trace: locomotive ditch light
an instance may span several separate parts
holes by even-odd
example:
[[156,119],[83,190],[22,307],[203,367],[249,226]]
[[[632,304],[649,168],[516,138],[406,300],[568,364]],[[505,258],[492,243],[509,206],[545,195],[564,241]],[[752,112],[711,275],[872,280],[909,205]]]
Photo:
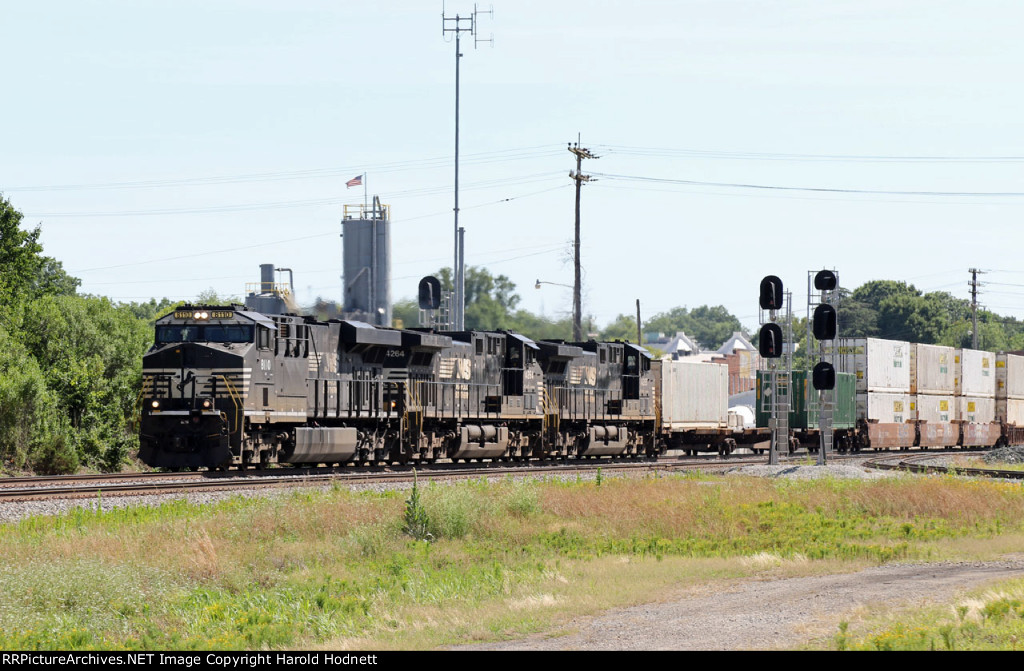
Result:
[[202,404],[203,409],[208,409],[212,407],[212,401],[209,399],[203,399]]
[[151,403],[151,407],[157,411],[160,407],[160,401],[156,399],[153,399]]
[[783,308],[783,284],[780,278],[774,275],[770,275],[763,278],[760,285],[759,302],[761,309],[768,310],[778,310]]

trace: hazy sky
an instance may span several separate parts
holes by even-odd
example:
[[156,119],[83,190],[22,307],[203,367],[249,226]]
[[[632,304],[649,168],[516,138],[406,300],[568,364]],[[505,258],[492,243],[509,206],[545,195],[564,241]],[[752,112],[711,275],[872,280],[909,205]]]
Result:
[[[534,281],[572,284],[573,157],[565,147],[577,138],[601,158],[583,163],[596,180],[583,189],[584,310],[603,325],[641,302],[645,319],[675,306],[724,305],[750,327],[757,324],[756,295],[761,276],[777,273],[794,292],[795,312],[805,315],[807,270],[834,267],[846,287],[874,279],[899,279],[968,298],[969,267],[985,268],[982,302],[998,312],[1024,318],[1024,232],[1024,95],[1022,91],[1024,3],[1008,1],[594,1],[583,3],[497,0],[479,22],[481,45],[462,39],[460,222],[466,229],[466,261],[512,278],[526,308],[555,317],[571,311],[571,290]],[[1,54],[5,100],[0,109],[0,191],[42,231],[45,250],[83,281],[81,290],[123,300],[195,296],[204,289],[240,296],[265,262],[293,268],[300,302],[340,297],[342,209],[363,202],[363,188],[346,189],[345,181],[366,172],[368,192],[393,208],[393,296],[413,297],[419,278],[452,263],[455,45],[442,34],[442,2],[399,2],[211,0],[68,2],[3,0]],[[446,13],[467,16],[473,4],[447,0]]]

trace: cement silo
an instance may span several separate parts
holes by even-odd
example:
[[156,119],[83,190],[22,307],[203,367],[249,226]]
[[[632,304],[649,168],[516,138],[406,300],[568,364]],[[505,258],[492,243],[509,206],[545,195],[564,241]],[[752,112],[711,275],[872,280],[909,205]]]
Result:
[[392,326],[392,307],[390,285],[390,227],[389,206],[380,204],[379,198],[375,195],[372,206],[345,206],[342,223],[343,251],[343,318],[362,321],[379,326]]

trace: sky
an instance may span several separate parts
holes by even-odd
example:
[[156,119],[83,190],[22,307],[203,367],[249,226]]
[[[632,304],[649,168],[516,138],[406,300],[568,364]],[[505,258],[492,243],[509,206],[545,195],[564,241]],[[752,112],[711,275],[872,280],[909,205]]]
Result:
[[[782,277],[798,317],[806,315],[808,271],[833,268],[846,288],[875,279],[906,280],[920,289],[969,298],[969,267],[983,269],[980,303],[1001,314],[1024,318],[1024,170],[1023,3],[1008,1],[595,0],[585,3],[498,0],[478,6],[477,39],[463,33],[460,72],[460,225],[466,228],[466,263],[512,279],[525,309],[553,318],[571,314],[572,258],[575,158],[566,148],[577,140],[599,158],[585,161],[581,214],[584,312],[602,326],[640,306],[644,320],[678,306],[723,305],[749,328],[756,329],[758,284],[766,274]],[[452,264],[454,239],[455,45],[442,17],[468,17],[475,6],[467,2],[295,0],[1,1],[4,31],[0,46],[5,101],[0,107],[0,193],[25,215],[25,227],[41,226],[43,249],[83,282],[79,291],[123,301],[194,297],[210,288],[222,296],[242,296],[264,262],[293,269],[298,302],[341,298],[343,209],[378,195],[392,216],[392,296],[412,299],[420,278]],[[345,185],[364,173],[366,188]]]

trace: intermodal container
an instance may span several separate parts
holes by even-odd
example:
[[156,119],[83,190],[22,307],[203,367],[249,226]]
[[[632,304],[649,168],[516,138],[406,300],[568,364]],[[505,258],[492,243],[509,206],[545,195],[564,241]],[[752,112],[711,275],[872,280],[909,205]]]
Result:
[[1024,427],[1024,399],[1001,399],[996,397],[996,419],[1009,425]]
[[[814,429],[819,427],[820,419],[819,391],[814,389],[810,374],[805,371],[793,371],[792,376],[793,385],[792,406],[789,421],[790,429]],[[856,377],[850,373],[836,373],[836,387],[832,390],[833,412],[832,425],[834,429],[844,429],[853,428],[856,423]]]
[[889,392],[866,392],[857,394],[857,410],[858,418],[885,424],[895,423],[899,424],[913,419],[911,407],[913,398],[909,393]]
[[910,394],[930,394],[951,395],[955,394],[955,387],[956,371],[955,367],[956,349],[952,347],[922,344],[912,344],[910,352]]
[[996,399],[1024,399],[1024,356],[1006,353],[997,353],[996,358]]
[[840,338],[837,342],[837,371],[855,374],[858,393],[871,392],[910,393],[910,356],[911,346],[909,342],[887,340],[872,338]]
[[956,397],[951,394],[946,395],[932,394],[918,394],[913,402],[915,415],[912,419],[934,423],[949,423],[956,419]]
[[653,362],[652,369],[660,388],[660,411],[662,427],[671,430],[685,430],[699,428],[727,428],[729,399],[728,386],[728,366],[714,363],[665,360]]
[[956,386],[955,393],[959,396],[994,397],[996,388],[996,355],[992,352],[967,349],[957,350],[957,355],[955,359],[956,369]]
[[956,397],[957,405],[957,420],[967,423],[987,423],[994,422],[996,418],[996,405],[994,397],[968,396],[961,396]]

